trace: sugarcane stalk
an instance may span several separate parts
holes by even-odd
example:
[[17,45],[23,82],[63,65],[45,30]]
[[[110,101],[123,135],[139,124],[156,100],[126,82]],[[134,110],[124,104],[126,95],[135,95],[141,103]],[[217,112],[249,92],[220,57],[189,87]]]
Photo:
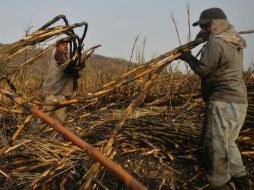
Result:
[[20,133],[25,126],[30,120],[32,117],[32,115],[31,115],[27,117],[22,125],[19,125],[17,130],[16,131],[13,135],[11,139],[11,140],[8,141],[0,150],[0,159],[9,148],[17,138]]
[[0,107],[0,111],[2,111],[8,113],[22,114],[25,112],[22,110],[15,109],[11,109],[3,107]]
[[88,23],[84,22],[80,22],[82,23],[76,23],[71,25],[60,27],[60,29],[52,29],[48,30],[48,32],[38,36],[29,36],[18,42],[14,43],[13,44],[3,48],[3,49],[0,53],[1,56],[4,56],[4,54],[8,54],[8,57],[5,58],[1,57],[2,61],[1,59],[0,64],[5,62],[12,58],[13,56],[17,54],[17,50],[17,49],[21,48],[22,49],[18,50],[18,53],[20,53],[24,51],[30,46],[43,41],[56,35],[60,35],[64,33],[73,29],[73,28],[80,27]]
[[[179,49],[187,51],[190,49],[191,49],[204,42],[204,40],[200,38],[200,39],[195,40],[197,41],[190,42],[181,46],[178,48],[174,49],[159,56],[154,58],[146,63],[124,74],[119,78],[118,79],[108,83],[108,84],[103,85],[103,86],[100,90],[104,89],[117,84],[117,83],[121,82],[121,80],[126,78],[133,74],[134,73],[139,76],[143,76],[142,74],[138,74],[140,73],[146,69],[153,66],[154,65],[160,61],[173,55],[179,52]],[[140,78],[135,76],[132,78]]]
[[29,64],[34,63],[34,61],[40,58],[45,55],[45,54],[51,50],[52,50],[56,43],[54,43],[52,44],[43,50],[41,53],[34,57],[29,59],[25,62],[19,65],[18,68],[20,69]]
[[245,31],[240,31],[239,34],[250,34],[254,33],[254,30],[249,30]]

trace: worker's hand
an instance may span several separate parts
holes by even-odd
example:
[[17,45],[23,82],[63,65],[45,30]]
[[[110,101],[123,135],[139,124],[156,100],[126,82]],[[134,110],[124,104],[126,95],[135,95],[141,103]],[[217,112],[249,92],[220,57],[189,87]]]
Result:
[[202,38],[207,41],[209,38],[208,34],[201,31],[196,35],[195,40],[196,40],[200,38]]
[[74,70],[77,72],[79,72],[81,69],[82,68],[78,66],[74,66],[73,69]]
[[68,65],[65,69],[64,72],[70,74],[74,76],[77,75],[80,70],[81,70],[80,67],[72,65]]
[[194,59],[192,58],[196,58],[191,54],[191,51],[180,51],[181,55],[179,58],[180,59],[183,61],[187,62],[188,63],[192,60]]

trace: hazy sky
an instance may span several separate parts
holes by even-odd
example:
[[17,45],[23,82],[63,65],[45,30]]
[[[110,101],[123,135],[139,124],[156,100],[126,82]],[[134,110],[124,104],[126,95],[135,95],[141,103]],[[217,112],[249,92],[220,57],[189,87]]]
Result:
[[[129,59],[131,54],[132,45],[136,36],[140,34],[139,46],[141,47],[142,41],[146,38],[145,56],[147,61],[153,56],[163,53],[172,49],[179,45],[173,22],[171,19],[171,12],[173,13],[180,33],[182,43],[186,43],[188,30],[187,17],[187,4],[189,3],[191,15],[191,23],[197,20],[202,10],[213,7],[219,7],[223,9],[227,15],[229,20],[235,27],[237,31],[254,29],[254,15],[253,10],[254,4],[254,0],[158,0],[45,0],[41,1],[37,0],[0,0],[1,4],[0,9],[0,21],[1,25],[0,32],[0,43],[10,43],[16,41],[24,36],[24,29],[29,25],[33,25],[33,30],[37,29],[49,20],[59,14],[65,14],[70,23],[86,21],[89,25],[86,41],[86,48],[98,44],[104,45],[96,51],[96,53],[107,56]],[[244,59],[245,68],[254,60],[254,34],[244,35],[244,37],[247,41],[248,48],[245,50]],[[191,27],[192,37],[198,32],[199,27]]]

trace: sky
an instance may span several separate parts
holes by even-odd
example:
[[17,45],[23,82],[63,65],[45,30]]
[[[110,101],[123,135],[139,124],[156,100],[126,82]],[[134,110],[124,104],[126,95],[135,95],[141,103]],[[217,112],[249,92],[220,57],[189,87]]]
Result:
[[[135,38],[139,35],[139,40],[136,46],[137,49],[142,47],[143,41],[146,40],[145,51],[144,49],[146,61],[157,55],[164,53],[177,47],[179,43],[173,22],[170,16],[173,14],[178,28],[182,44],[187,42],[188,29],[187,8],[188,4],[190,8],[190,13],[191,23],[195,22],[199,17],[202,10],[213,7],[218,7],[224,10],[230,22],[234,26],[237,31],[250,30],[254,30],[254,14],[253,10],[254,4],[254,0],[45,0],[41,1],[37,0],[0,0],[1,3],[0,8],[0,43],[11,43],[22,38],[25,33],[25,29],[29,26],[33,26],[31,31],[34,31],[51,19],[60,14],[65,14],[70,23],[75,23],[85,21],[88,23],[88,32],[85,41],[85,47],[90,47],[99,44],[103,45],[95,52],[104,56],[121,58],[130,60],[131,52]],[[254,34],[242,35],[247,41],[247,47],[244,52],[244,68],[246,69],[254,60]],[[200,29],[197,27],[191,27],[192,40]],[[58,23],[63,25],[63,22]]]

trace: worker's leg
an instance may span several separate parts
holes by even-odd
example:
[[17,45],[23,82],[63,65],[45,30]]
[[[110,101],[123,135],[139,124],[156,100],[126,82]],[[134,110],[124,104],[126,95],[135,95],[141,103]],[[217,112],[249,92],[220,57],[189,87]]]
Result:
[[235,185],[238,190],[247,190],[251,189],[249,181],[245,167],[243,164],[240,152],[235,142],[238,136],[244,122],[246,116],[247,110],[247,104],[232,104],[231,107],[232,115],[234,115],[235,120],[231,121],[235,123],[234,127],[230,128],[229,135],[229,148],[230,168],[230,173]]
[[228,145],[228,127],[230,118],[227,114],[227,106],[225,102],[212,101],[207,102],[205,115],[206,115],[205,121],[204,140],[204,150],[205,158],[207,162],[206,171],[207,169],[207,178],[210,184],[210,187],[217,189],[225,185],[229,181],[231,177],[229,173],[230,163],[229,164]]
[[[66,108],[64,107],[65,108],[61,108],[55,111],[53,111],[49,112],[49,116],[53,118],[55,120],[62,124],[64,123],[67,113],[66,112]],[[61,95],[50,95],[46,97],[46,102],[51,103],[56,103],[66,100],[66,97]],[[46,106],[42,107],[45,109],[52,108],[50,107],[54,108],[51,106]]]
[[245,175],[246,175],[246,171],[242,161],[241,155],[239,151],[235,142],[238,136],[244,122],[246,115],[247,109],[247,105],[243,104],[231,104],[231,109],[228,111],[232,111],[231,115],[232,114],[233,115],[232,122],[236,123],[229,130],[229,148],[230,172],[231,176],[235,177],[239,177]]
[[[55,111],[54,112],[53,114],[52,112],[53,117],[62,124],[64,124],[67,114],[66,107],[64,107],[59,109]],[[58,95],[56,98],[58,103],[59,102],[66,100],[66,97],[61,95]]]

